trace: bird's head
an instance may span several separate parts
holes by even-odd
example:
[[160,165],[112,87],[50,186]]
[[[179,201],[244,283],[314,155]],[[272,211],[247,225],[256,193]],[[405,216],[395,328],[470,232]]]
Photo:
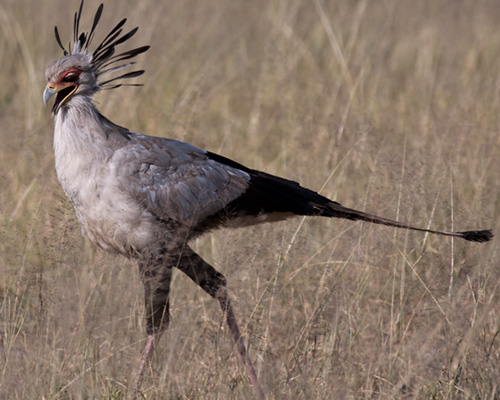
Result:
[[49,64],[46,70],[46,78],[48,82],[43,94],[43,101],[47,107],[50,98],[55,95],[55,100],[51,110],[55,115],[59,110],[73,95],[82,94],[92,95],[99,89],[95,72],[92,66],[92,56],[88,54],[71,54],[63,57]]
[[66,50],[61,42],[57,27],[55,27],[56,40],[63,51],[63,57],[49,64],[46,69],[47,84],[43,94],[44,105],[48,106],[49,101],[55,94],[55,100],[51,110],[55,115],[62,107],[70,104],[70,100],[78,95],[91,97],[97,91],[103,89],[113,89],[122,86],[141,86],[137,84],[115,83],[120,79],[133,78],[143,74],[144,70],[133,71],[104,81],[100,79],[103,75],[119,71],[136,63],[126,61],[148,50],[150,46],[143,46],[115,55],[115,48],[129,39],[137,32],[138,27],[122,35],[122,32],[126,19],[122,19],[93,51],[88,51],[103,10],[102,3],[98,8],[90,31],[79,34],[79,24],[83,6],[82,0],[79,11],[75,13],[74,22],[74,47]]

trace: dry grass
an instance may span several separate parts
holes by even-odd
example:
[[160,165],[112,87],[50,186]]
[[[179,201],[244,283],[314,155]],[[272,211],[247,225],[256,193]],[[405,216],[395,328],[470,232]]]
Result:
[[[349,206],[424,226],[454,230],[489,228],[499,230],[500,91],[500,8],[496,1],[304,1],[292,0],[233,2],[229,0],[140,2],[107,1],[100,35],[124,15],[141,28],[134,43],[153,45],[138,63],[147,70],[143,88],[126,88],[98,95],[101,111],[111,119],[138,132],[177,138],[228,156],[247,165],[297,180]],[[499,240],[483,245],[339,220],[295,219],[283,223],[233,231],[216,231],[193,244],[196,249],[228,277],[231,295],[253,359],[269,398],[282,399],[381,398],[500,399]],[[45,65],[61,55],[51,32],[55,23],[69,40],[76,1],[3,0],[0,4],[0,186],[0,399],[56,399],[123,398],[144,342],[142,291],[135,264],[103,253],[81,236],[77,221],[58,184],[53,167],[51,118],[41,103]],[[175,274],[172,295],[172,323],[144,385],[145,399],[252,399],[252,389],[237,359],[217,305],[183,276]],[[84,25],[89,24],[99,2],[88,0]]]

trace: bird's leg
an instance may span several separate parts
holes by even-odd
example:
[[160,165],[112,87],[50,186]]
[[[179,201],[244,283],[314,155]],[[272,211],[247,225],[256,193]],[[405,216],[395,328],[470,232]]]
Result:
[[146,322],[147,323],[146,330],[148,334],[148,338],[134,381],[131,394],[134,399],[140,389],[145,371],[154,352],[155,347],[160,339],[162,332],[167,329],[169,321],[169,295],[172,272],[172,268],[163,262],[153,262],[149,261],[139,262],[139,268],[145,292]]
[[161,332],[155,335],[153,334],[148,335],[148,339],[142,355],[140,363],[135,376],[132,388],[130,395],[130,399],[135,399],[141,387],[144,374],[154,352],[156,346],[161,336]]
[[168,327],[169,319],[169,299],[170,285],[172,274],[172,268],[170,263],[156,260],[154,263],[139,263],[139,268],[144,288],[146,315],[146,320],[147,324],[146,329],[148,335],[155,335],[163,331]]
[[250,380],[255,390],[256,398],[259,400],[264,400],[265,398],[263,391],[259,383],[254,369],[249,357],[238,327],[235,316],[228,298],[226,288],[222,286],[217,291],[215,297],[219,302],[222,309],[226,317],[226,321],[228,325],[240,355],[245,366]]
[[237,324],[236,319],[227,294],[225,277],[195,253],[188,247],[183,251],[183,257],[176,267],[183,272],[212,297],[218,300],[221,307],[225,315],[227,324],[232,335],[241,358],[246,368],[250,380],[255,391],[256,398],[259,400],[265,400],[265,395],[259,383],[254,369],[249,357]]

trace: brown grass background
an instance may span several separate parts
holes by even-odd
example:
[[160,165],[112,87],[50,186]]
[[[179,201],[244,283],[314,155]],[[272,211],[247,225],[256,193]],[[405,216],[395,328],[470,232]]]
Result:
[[[493,228],[499,236],[500,213],[500,4],[496,0],[268,1],[111,1],[107,1],[96,44],[122,16],[141,29],[130,45],[151,44],[151,49],[137,61],[148,72],[139,79],[143,88],[123,88],[97,95],[99,108],[108,118],[134,131],[184,140],[257,168],[295,180],[348,206],[422,226],[448,230]],[[297,218],[278,224],[214,232],[193,243],[194,248],[228,278],[230,294],[263,387],[270,399],[382,398],[500,399],[500,298],[500,249],[497,238],[485,245],[349,221]],[[56,180],[52,150],[52,121],[41,100],[45,65],[61,56],[52,32],[56,23],[65,43],[71,38],[73,13],[80,4],[76,1],[1,0],[0,13],[0,399],[124,399],[144,342],[143,294],[135,264],[104,253],[82,237],[75,215]],[[146,399],[252,399],[253,391],[234,349],[217,304],[181,274],[175,274],[172,289],[172,325],[159,347],[142,389]],[[99,2],[87,0],[82,25],[88,30]]]

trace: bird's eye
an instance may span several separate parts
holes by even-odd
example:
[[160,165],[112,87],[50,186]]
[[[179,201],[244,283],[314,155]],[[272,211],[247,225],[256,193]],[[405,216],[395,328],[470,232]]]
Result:
[[79,76],[78,74],[74,73],[70,73],[66,75],[65,75],[62,80],[65,82],[76,82],[78,80]]

